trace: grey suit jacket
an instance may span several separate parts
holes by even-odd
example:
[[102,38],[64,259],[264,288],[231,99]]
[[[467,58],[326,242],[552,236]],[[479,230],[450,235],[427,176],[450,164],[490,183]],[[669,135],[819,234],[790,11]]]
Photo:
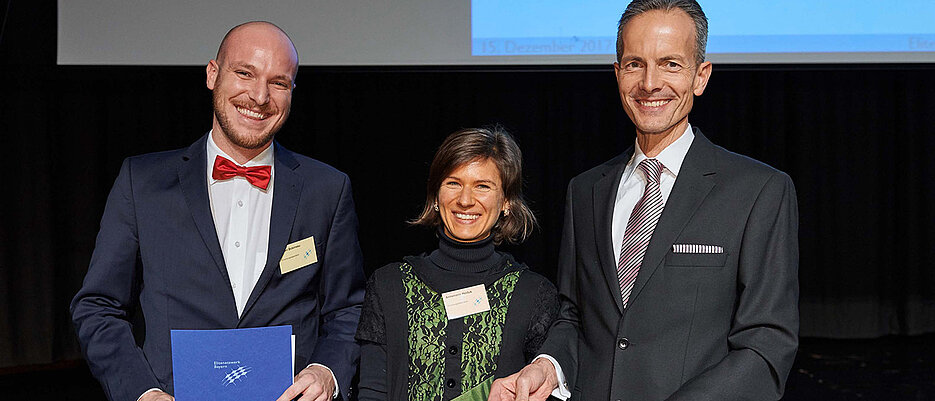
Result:
[[[541,351],[556,358],[565,372],[574,400],[779,400],[798,345],[798,258],[796,194],[790,177],[766,165],[714,145],[696,128],[694,138],[648,247],[626,310],[622,306],[611,237],[613,203],[623,169],[633,149],[572,179],[568,187],[564,227],[558,270],[558,281],[562,304],[559,317]],[[719,245],[724,253],[673,253],[673,244]]]

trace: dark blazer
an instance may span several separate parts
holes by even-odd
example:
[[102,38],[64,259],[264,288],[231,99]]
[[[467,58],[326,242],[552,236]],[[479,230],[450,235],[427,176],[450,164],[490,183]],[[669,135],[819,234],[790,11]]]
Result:
[[[611,222],[615,196],[624,167],[633,153],[633,148],[613,159],[574,178],[569,184],[558,272],[561,312],[540,352],[556,357],[564,371],[574,400],[779,400],[798,345],[797,206],[793,184],[787,175],[761,163],[714,146],[698,129],[647,249],[626,310],[622,306],[611,236]],[[673,253],[673,243],[723,246],[723,254]]]
[[[282,325],[291,325],[296,339],[296,372],[314,361],[330,367],[346,395],[359,359],[359,349],[354,340],[363,294],[364,277],[357,233],[357,220],[348,176],[327,165],[294,153],[274,142],[275,161],[274,188],[267,263],[239,319],[209,204],[206,171],[206,135],[186,149],[137,156],[126,159],[109,195],[89,268],[83,285],[71,303],[71,312],[86,359],[110,400],[133,401],[149,388],[160,388],[173,394],[170,329],[219,329]],[[286,244],[314,236],[318,262],[283,275],[278,268]],[[127,320],[129,309],[138,300],[145,323],[145,338],[139,348]]]

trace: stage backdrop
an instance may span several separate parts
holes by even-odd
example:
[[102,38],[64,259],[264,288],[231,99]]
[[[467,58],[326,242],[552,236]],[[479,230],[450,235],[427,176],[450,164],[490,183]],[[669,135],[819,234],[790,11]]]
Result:
[[[932,65],[784,66],[765,68],[717,65],[706,93],[698,99],[690,120],[716,143],[770,164],[791,174],[798,190],[800,214],[802,336],[845,338],[935,332],[935,227],[935,99],[935,69]],[[80,358],[67,308],[86,271],[105,200],[122,160],[133,154],[185,147],[210,129],[210,96],[201,67],[103,67],[55,66],[54,5],[26,10],[17,2],[20,14],[9,21],[0,45],[4,79],[0,124],[5,151],[3,195],[0,203],[0,368]],[[526,193],[541,222],[540,230],[523,246],[508,248],[535,270],[554,279],[565,188],[569,178],[621,152],[633,143],[633,128],[620,107],[610,64],[571,68],[413,68],[345,67],[300,69],[291,118],[278,138],[285,146],[336,166],[351,175],[360,223],[360,237],[368,273],[403,256],[433,249],[433,233],[404,224],[420,209],[429,160],[444,136],[459,128],[499,123],[515,134],[524,152]]]

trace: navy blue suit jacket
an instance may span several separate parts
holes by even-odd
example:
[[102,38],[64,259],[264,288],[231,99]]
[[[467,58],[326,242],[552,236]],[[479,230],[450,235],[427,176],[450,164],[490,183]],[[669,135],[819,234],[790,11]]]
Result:
[[[170,336],[171,329],[219,329],[283,325],[291,325],[296,339],[296,371],[313,362],[329,366],[346,394],[359,360],[359,349],[354,339],[364,292],[362,261],[357,235],[357,220],[348,176],[323,163],[291,152],[274,142],[275,186],[271,217],[267,263],[239,318],[209,204],[206,171],[206,135],[187,148],[127,158],[109,195],[89,268],[83,285],[71,303],[71,312],[86,359],[110,400],[133,401],[149,388],[160,388],[173,394]],[[319,262],[285,274],[280,273],[279,261],[287,244],[314,236]],[[136,345],[127,313],[138,298],[145,324],[143,347]]]

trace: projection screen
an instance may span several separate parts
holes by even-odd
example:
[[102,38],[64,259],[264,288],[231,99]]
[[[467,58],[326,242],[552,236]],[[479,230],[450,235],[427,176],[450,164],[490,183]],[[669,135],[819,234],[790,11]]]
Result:
[[[613,62],[616,23],[628,1],[588,0],[577,1],[557,0],[404,0],[382,1],[342,0],[197,1],[81,0],[59,0],[58,63],[64,65],[204,65],[213,55],[221,38],[231,26],[250,20],[269,20],[284,28],[296,42],[302,65],[328,66],[605,64]],[[717,63],[930,63],[935,61],[935,0],[900,0],[888,2],[871,2],[836,0],[700,0],[710,22],[708,59]]]

